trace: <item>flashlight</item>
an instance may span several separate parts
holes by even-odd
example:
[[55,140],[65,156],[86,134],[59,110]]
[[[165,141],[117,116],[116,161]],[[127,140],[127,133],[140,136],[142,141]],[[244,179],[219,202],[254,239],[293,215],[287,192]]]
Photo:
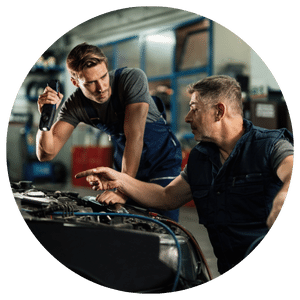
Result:
[[[42,111],[39,125],[39,129],[42,131],[49,131],[53,123],[56,111],[56,105],[54,104],[46,104],[42,107]],[[48,84],[49,88],[50,87],[58,93],[59,93],[60,89],[60,87],[59,80],[51,80]]]

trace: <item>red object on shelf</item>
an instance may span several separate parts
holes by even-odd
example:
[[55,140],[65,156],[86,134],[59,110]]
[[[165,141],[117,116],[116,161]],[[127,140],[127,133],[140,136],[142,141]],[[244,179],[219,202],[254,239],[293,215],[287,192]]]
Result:
[[187,164],[190,152],[190,150],[182,150],[182,160],[181,169],[183,170],[186,165]]
[[72,184],[75,186],[90,187],[85,178],[75,179],[75,175],[79,172],[97,167],[103,166],[108,167],[112,167],[113,163],[113,147],[106,147],[89,146],[85,147],[72,147]]

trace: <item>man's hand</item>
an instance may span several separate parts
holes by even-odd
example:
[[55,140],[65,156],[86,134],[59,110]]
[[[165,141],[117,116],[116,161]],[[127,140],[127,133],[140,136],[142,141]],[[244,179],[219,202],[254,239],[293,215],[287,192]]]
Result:
[[[178,208],[192,200],[192,192],[189,185],[180,174],[166,187],[163,187],[157,184],[144,182],[136,179],[128,175],[129,174],[119,172],[107,167],[99,167],[97,168],[81,172],[75,175],[75,178],[87,177],[87,180],[94,189],[95,190],[108,190],[116,188],[118,189],[117,194],[120,193],[129,197],[142,206],[166,210],[173,210]],[[112,196],[116,199],[115,195],[105,192],[103,196],[98,196],[99,201],[107,203],[113,203]],[[118,202],[123,200],[118,199]]]
[[120,180],[118,180],[118,172],[110,168],[104,167],[99,167],[93,169],[87,170],[79,173],[75,175],[75,178],[79,178],[86,177],[87,182],[93,187],[91,188],[97,191],[100,190],[109,190],[120,187]]
[[55,104],[57,109],[63,98],[63,95],[60,93],[58,93],[54,90],[51,87],[47,86],[42,94],[39,96],[37,104],[38,104],[38,109],[40,113],[42,112],[42,108],[44,104]]
[[104,203],[108,205],[112,205],[117,203],[124,204],[125,204],[128,197],[124,195],[117,191],[106,191],[102,193],[98,195],[97,194],[96,200],[101,203]]

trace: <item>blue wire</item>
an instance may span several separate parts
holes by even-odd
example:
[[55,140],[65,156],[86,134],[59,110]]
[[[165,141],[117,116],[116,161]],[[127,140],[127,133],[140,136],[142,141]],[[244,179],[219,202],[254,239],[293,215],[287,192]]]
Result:
[[[82,213],[74,212],[73,215],[78,216],[103,216],[107,215],[111,216],[126,217],[136,218],[149,221],[156,223],[168,231],[172,236],[175,242],[178,252],[178,257],[177,270],[175,278],[171,292],[175,291],[178,284],[182,262],[182,257],[180,245],[174,233],[168,226],[161,222],[155,219],[149,218],[149,217],[131,214],[121,213],[92,213]],[[64,213],[62,212],[54,212],[51,214],[56,215],[64,215]]]

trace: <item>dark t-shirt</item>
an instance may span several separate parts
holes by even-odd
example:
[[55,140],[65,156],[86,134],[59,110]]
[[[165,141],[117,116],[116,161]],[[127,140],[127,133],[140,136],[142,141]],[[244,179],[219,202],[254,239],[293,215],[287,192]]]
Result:
[[[149,104],[149,109],[146,122],[148,123],[157,121],[160,117],[160,113],[149,92],[147,77],[143,71],[139,69],[125,68],[120,75],[118,86],[118,92],[121,104],[125,110],[126,105],[136,103],[144,102]],[[79,88],[78,88],[64,103],[58,115],[58,120],[67,122],[75,127],[81,122],[91,125],[93,125],[88,116],[82,104],[82,101],[86,101],[87,98],[85,97]],[[110,101],[113,95],[105,103],[101,104],[94,101],[91,101],[99,116],[102,124],[108,124],[117,121],[117,117],[113,108],[111,101]],[[109,72],[110,86],[113,87],[115,78],[115,70]],[[114,93],[113,88],[111,93]]]

